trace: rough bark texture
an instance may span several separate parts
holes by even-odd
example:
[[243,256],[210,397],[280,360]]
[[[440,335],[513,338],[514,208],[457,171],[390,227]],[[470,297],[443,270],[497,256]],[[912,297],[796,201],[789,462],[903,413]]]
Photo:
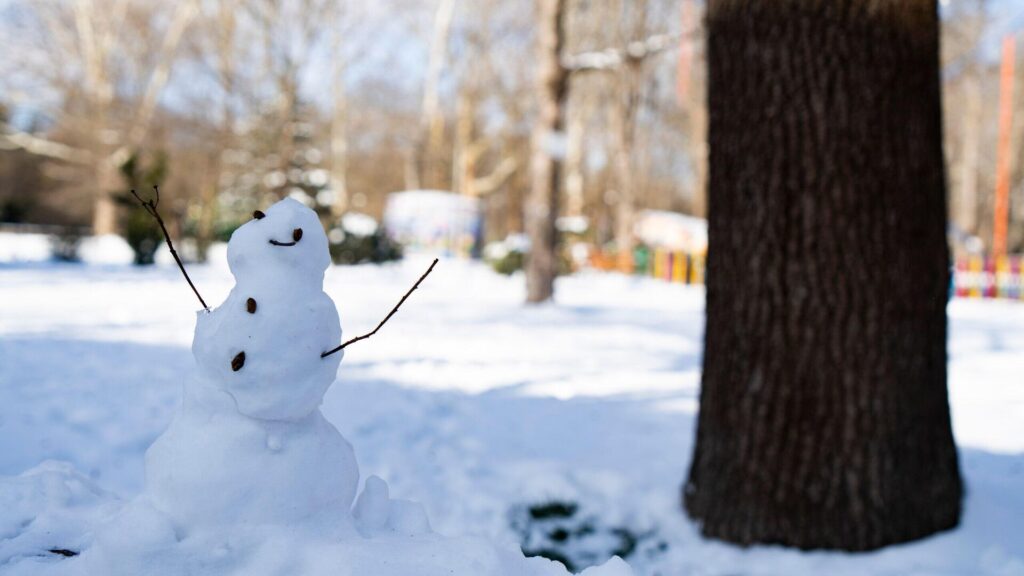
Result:
[[935,0],[806,0],[711,0],[708,15],[710,180],[706,347],[696,447],[683,495],[685,507],[706,535],[742,544],[773,543],[799,547],[865,550],[918,538],[958,524],[962,488],[951,430],[946,385],[946,301],[949,278],[938,59],[938,21]]
[[556,221],[558,215],[562,159],[561,142],[564,138],[564,109],[567,98],[569,77],[568,72],[561,66],[560,58],[565,39],[565,0],[537,0],[538,27],[537,32],[537,85],[538,103],[537,118],[532,135],[531,186],[525,205],[525,226],[532,245],[526,262],[527,302],[537,303],[549,300],[553,295],[558,263]]

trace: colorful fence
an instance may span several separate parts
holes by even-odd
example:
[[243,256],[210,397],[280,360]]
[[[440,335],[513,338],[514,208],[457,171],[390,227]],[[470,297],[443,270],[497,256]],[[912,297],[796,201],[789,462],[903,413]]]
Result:
[[955,296],[959,297],[974,298],[998,298],[1024,300],[1024,256],[1007,256],[996,258],[988,258],[980,256],[970,256],[957,259],[955,266],[954,277]]
[[658,249],[651,250],[640,248],[635,251],[632,258],[625,264],[614,254],[602,252],[594,252],[591,258],[591,266],[597,269],[609,271],[616,270],[650,276],[672,282],[678,283],[699,285],[704,283],[705,265],[705,254],[692,254],[681,251]]
[[650,254],[650,260],[647,271],[651,276],[672,282],[690,284],[704,284],[705,258],[703,254],[689,254],[684,252],[655,249]]
[[[966,298],[996,298],[1016,300],[1024,300],[1024,255],[995,258],[972,256],[958,259],[955,264],[953,281],[956,296]],[[636,251],[626,268],[613,254],[596,252],[591,259],[591,265],[598,269],[628,271],[641,275],[646,275],[676,283],[703,285],[705,274],[705,255],[660,249],[648,250],[640,248]]]

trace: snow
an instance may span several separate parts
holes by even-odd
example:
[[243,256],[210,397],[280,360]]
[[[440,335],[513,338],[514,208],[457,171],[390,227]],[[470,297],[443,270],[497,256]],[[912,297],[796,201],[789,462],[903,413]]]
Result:
[[86,544],[89,529],[117,510],[119,503],[115,496],[104,491],[88,478],[74,470],[70,464],[51,461],[46,461],[18,476],[0,479],[0,553],[0,560],[19,555],[24,550],[50,550],[58,542],[66,549],[81,550]]
[[377,232],[379,226],[376,220],[371,216],[363,213],[353,212],[348,212],[341,217],[341,228],[347,233],[359,236],[366,237],[371,236]]
[[[0,232],[0,264],[31,263],[47,262],[54,258],[54,243],[56,238],[53,234]],[[78,244],[77,253],[78,259],[83,263],[95,265],[120,265],[131,264],[134,260],[134,254],[129,244],[122,237],[115,235],[83,236]],[[154,256],[156,264],[171,265],[175,263],[167,245],[161,242]],[[186,246],[179,247],[179,251],[187,254],[194,253],[194,248],[186,242]],[[222,242],[213,245],[222,250],[226,247]],[[219,256],[223,260],[223,253],[211,253],[213,257]]]
[[0,232],[0,262],[35,262],[49,260],[52,252],[49,235],[40,233],[26,233]]
[[131,264],[134,259],[134,252],[128,243],[120,236],[113,234],[93,236],[83,238],[78,249],[78,255],[82,262],[90,264],[105,265]]
[[[508,518],[517,506],[552,500],[572,501],[607,525],[654,533],[669,546],[662,554],[626,558],[638,574],[704,575],[919,574],[1024,575],[1024,304],[1009,302],[954,300],[951,304],[950,398],[967,491],[963,523],[956,531],[867,554],[792,551],[776,547],[739,548],[705,540],[679,510],[679,492],[693,444],[703,325],[703,293],[699,288],[589,272],[559,279],[557,305],[523,307],[523,278],[498,276],[479,264],[445,260],[377,336],[350,347],[320,410],[353,446],[365,486],[355,502],[355,536],[329,547],[300,532],[247,528],[218,545],[210,534],[188,534],[178,546],[206,554],[203,573],[216,573],[211,566],[242,574],[256,566],[288,573],[318,573],[337,565],[371,567],[375,557],[400,549],[394,574],[424,574],[441,566],[464,574],[502,574],[513,561],[517,538]],[[175,267],[132,268],[50,264],[0,266],[0,473],[0,574],[57,573],[70,562],[52,555],[10,559],[45,546],[87,546],[90,536],[81,530],[123,508],[127,528],[112,535],[137,537],[133,550],[165,543],[170,536],[144,507],[124,505],[143,495],[145,449],[166,429],[178,409],[182,384],[201,375],[190,354],[197,303]],[[349,334],[368,332],[428,266],[423,259],[390,265],[327,268],[323,289],[337,303]],[[222,261],[189,269],[207,302],[221,302],[235,283]],[[629,573],[618,563],[606,566],[604,574]],[[119,539],[99,531],[109,550]],[[555,569],[539,559],[528,570]],[[172,574],[176,555],[162,559]],[[388,574],[374,569],[353,574]]]
[[643,210],[638,214],[634,229],[639,239],[645,244],[651,246],[694,253],[701,253],[706,251],[708,241],[707,220],[674,212],[658,210]]

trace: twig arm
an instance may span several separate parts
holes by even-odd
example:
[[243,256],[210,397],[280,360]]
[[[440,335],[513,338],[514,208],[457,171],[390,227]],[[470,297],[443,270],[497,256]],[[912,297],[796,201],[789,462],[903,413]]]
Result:
[[196,287],[186,271],[182,261],[176,251],[174,247],[170,236],[163,220],[159,214],[157,208],[159,201],[159,191],[158,186],[154,185],[155,198],[151,200],[145,201],[132,188],[131,193],[140,203],[147,212],[156,219],[161,229],[168,247],[174,259],[189,285],[206,311],[210,309],[199,293]]
[[341,350],[351,344],[370,337],[377,333],[386,322],[397,312],[400,307],[406,300],[419,286],[430,273],[438,262],[436,257],[427,270],[405,294],[395,306],[387,315],[376,327],[373,331],[351,339],[328,351],[322,353],[320,358],[324,358]]

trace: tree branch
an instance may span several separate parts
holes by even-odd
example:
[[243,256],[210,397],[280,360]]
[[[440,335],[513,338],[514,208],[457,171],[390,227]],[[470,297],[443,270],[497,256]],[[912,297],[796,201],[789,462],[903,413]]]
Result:
[[27,133],[18,131],[12,131],[0,134],[0,148],[11,149],[22,149],[31,154],[62,160],[79,164],[87,164],[90,160],[90,155],[85,151]]
[[154,185],[155,199],[144,201],[132,188],[131,193],[140,203],[147,212],[156,219],[162,231],[169,249],[174,259],[189,285],[199,300],[204,309],[208,312],[210,309],[201,296],[193,282],[187,273],[184,266],[173,245],[169,234],[163,220],[159,214],[157,208],[159,201],[159,191],[158,186]]
[[405,301],[419,286],[430,273],[438,262],[436,257],[427,270],[387,315],[377,326],[372,332],[353,338],[330,350],[322,353],[320,358],[324,358],[341,350],[353,343],[371,337],[397,312],[399,308]]
[[158,53],[157,64],[148,81],[140,104],[136,112],[127,141],[129,146],[135,146],[137,142],[141,141],[151,121],[160,94],[168,81],[177,48],[184,33],[194,18],[200,12],[196,0],[190,0],[179,4],[172,21],[164,37]]
[[498,189],[518,168],[518,163],[515,158],[510,156],[504,158],[494,169],[490,174],[473,180],[471,188],[481,195],[486,195],[491,193]]
[[561,60],[562,67],[569,72],[607,71],[616,69],[628,61],[639,61],[651,56],[658,54],[675,46],[680,40],[690,40],[696,31],[681,33],[671,33],[655,34],[644,39],[628,42],[624,48],[612,48],[563,56]]

